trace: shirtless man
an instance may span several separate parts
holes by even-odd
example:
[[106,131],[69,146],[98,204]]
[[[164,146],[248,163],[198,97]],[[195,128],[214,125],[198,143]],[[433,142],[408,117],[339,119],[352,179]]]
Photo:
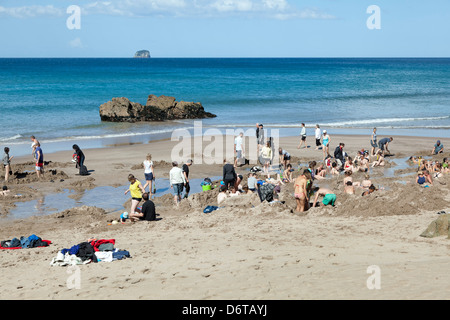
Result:
[[319,196],[323,196],[323,200],[320,204],[321,207],[329,205],[335,206],[336,196],[331,190],[324,188],[316,188],[315,191],[316,195],[313,203],[313,207],[315,207]]
[[346,186],[345,184],[344,192],[347,194],[355,194],[355,190],[352,182],[351,181],[347,181]]

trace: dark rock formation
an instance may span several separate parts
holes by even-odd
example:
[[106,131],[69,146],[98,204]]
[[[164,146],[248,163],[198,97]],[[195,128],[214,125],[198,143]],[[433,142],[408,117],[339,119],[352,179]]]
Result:
[[135,53],[134,58],[150,58],[151,56],[150,57],[150,52],[147,50],[140,50]]
[[185,119],[200,119],[217,117],[215,115],[205,111],[201,103],[180,101],[178,103],[174,97],[160,96],[150,95],[145,106],[138,103],[132,102],[128,99],[123,97],[119,98],[114,98],[100,106],[100,116],[102,121],[119,122],[159,121]]

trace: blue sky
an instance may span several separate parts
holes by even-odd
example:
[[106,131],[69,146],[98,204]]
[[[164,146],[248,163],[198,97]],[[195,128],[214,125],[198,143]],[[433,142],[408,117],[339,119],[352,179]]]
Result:
[[[450,57],[450,0],[421,1],[417,0],[247,0],[110,0],[106,1],[84,0],[0,0],[0,57],[132,57],[136,50],[149,49],[153,57]],[[369,30],[365,24],[370,15],[366,11],[370,5],[377,5],[381,10],[381,30]],[[75,4],[81,8],[81,29],[69,30],[66,25],[69,15],[66,8]]]

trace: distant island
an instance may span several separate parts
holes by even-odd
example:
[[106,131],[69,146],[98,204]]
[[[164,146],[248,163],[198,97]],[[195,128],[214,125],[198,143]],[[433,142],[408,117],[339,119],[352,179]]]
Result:
[[147,50],[140,50],[135,53],[134,58],[150,58],[151,56],[150,57],[150,52]]

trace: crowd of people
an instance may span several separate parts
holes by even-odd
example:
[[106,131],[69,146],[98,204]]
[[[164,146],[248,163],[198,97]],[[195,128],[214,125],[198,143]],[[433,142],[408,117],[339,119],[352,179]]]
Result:
[[[369,172],[372,167],[384,167],[386,163],[385,157],[390,154],[389,145],[393,140],[392,136],[378,140],[376,127],[373,129],[370,139],[370,150],[361,149],[356,155],[352,156],[347,153],[343,142],[338,143],[332,155],[330,154],[331,138],[326,129],[322,131],[319,125],[315,126],[314,134],[316,150],[322,150],[323,159],[318,163],[314,161],[309,162],[306,168],[295,170],[291,163],[291,155],[289,151],[278,145],[278,153],[274,152],[274,147],[271,139],[266,139],[263,125],[258,123],[256,127],[256,136],[257,150],[259,162],[262,167],[254,166],[247,175],[245,185],[243,176],[235,172],[245,154],[243,132],[235,138],[234,144],[235,156],[234,161],[224,160],[222,176],[217,202],[221,203],[227,198],[249,193],[258,193],[260,200],[277,201],[281,187],[287,184],[293,184],[293,195],[296,201],[296,212],[302,212],[317,206],[334,206],[336,202],[336,193],[329,189],[321,187],[313,187],[315,181],[323,180],[331,176],[343,176],[344,194],[355,194],[362,190],[362,196],[366,196],[377,190],[370,178]],[[128,218],[132,221],[143,220],[154,220],[156,216],[154,204],[151,200],[156,191],[155,172],[151,154],[148,154],[143,162],[145,184],[143,184],[132,174],[128,175],[129,187],[124,194],[131,194],[131,201],[130,212],[121,217],[122,222]],[[448,158],[444,158],[443,162],[427,160],[421,157],[411,157],[409,160],[418,167],[416,183],[420,185],[432,186],[435,179],[450,171]],[[176,161],[172,162],[172,167],[169,173],[169,180],[173,195],[174,204],[178,205],[183,198],[188,198],[190,190],[189,170],[194,161],[188,160],[180,167]],[[35,137],[31,135],[31,145],[36,174],[39,179],[44,176],[44,155],[40,143]],[[85,169],[85,155],[76,143],[73,147],[73,161],[80,170],[80,176]],[[5,146],[2,160],[5,171],[5,184],[9,181],[11,174],[11,162],[14,157],[10,155],[10,149]],[[298,149],[308,148],[307,141],[306,126],[302,122]],[[436,155],[444,152],[444,147],[438,139],[432,150],[431,154]],[[358,172],[364,173],[364,178],[361,182],[353,181],[352,175]],[[3,189],[3,195],[10,191],[6,186]],[[272,165],[278,162],[278,169],[273,170]],[[140,205],[144,199],[144,205]],[[321,202],[317,201],[322,198]]]

